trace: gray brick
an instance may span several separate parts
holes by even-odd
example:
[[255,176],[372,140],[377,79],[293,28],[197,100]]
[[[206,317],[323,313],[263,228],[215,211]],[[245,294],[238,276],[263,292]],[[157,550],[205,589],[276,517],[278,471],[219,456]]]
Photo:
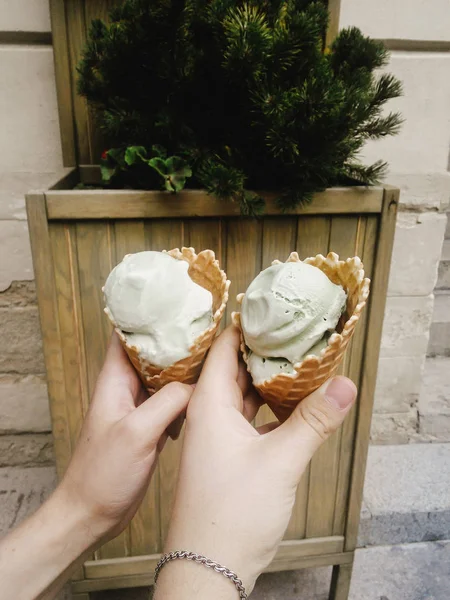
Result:
[[0,436],[0,467],[15,466],[24,466],[28,467],[45,466],[54,465],[53,442],[51,434],[41,434],[6,435]]
[[11,375],[0,375],[0,434],[30,432],[49,432],[51,427],[47,388],[44,376],[34,375],[23,376]]
[[43,357],[41,337],[37,307],[9,308],[0,308],[0,338],[4,341],[3,350],[0,356],[0,372],[8,373],[13,372],[22,374],[35,373],[39,374],[45,372]]

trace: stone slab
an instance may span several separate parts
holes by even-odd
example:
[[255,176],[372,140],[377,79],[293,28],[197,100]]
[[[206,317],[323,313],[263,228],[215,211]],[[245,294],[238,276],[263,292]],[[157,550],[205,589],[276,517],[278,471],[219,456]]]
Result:
[[437,290],[450,290],[450,260],[441,260],[439,264],[438,273]]
[[399,135],[375,141],[368,142],[362,155],[367,163],[382,159],[388,162],[392,173],[412,173],[421,174],[447,171],[448,161],[448,144],[450,137],[450,79],[448,75],[450,68],[450,53],[442,52],[393,52],[386,71],[394,74],[403,82],[404,94],[401,98],[391,100],[387,105],[386,111],[400,111],[405,121]]
[[37,376],[31,375],[23,377],[15,375],[0,375],[0,434],[10,433],[39,432],[49,432],[51,428],[51,423],[47,387],[44,376]]
[[413,440],[417,433],[418,425],[418,412],[416,408],[412,408],[409,412],[382,414],[374,413],[372,419],[370,439],[372,444],[406,444]]
[[39,466],[50,466],[54,464],[53,442],[51,434],[44,433],[38,434],[6,435],[0,435],[0,468],[9,466],[13,467],[18,466],[32,467]]
[[379,0],[375,3],[370,0],[341,0],[340,27],[356,26],[361,28],[366,35],[382,39],[429,40],[450,41],[450,16],[447,0],[434,0],[430,2],[426,0],[397,0],[393,2],[389,0]]
[[450,291],[446,292],[436,292],[435,294],[433,316],[433,322],[438,323],[443,323],[450,322]]
[[38,467],[26,468],[9,467],[5,468],[0,468],[0,496],[1,500],[0,521],[0,535],[5,534],[8,530],[17,525],[26,517],[35,511],[40,505],[50,494],[56,484],[56,473],[54,467]]
[[0,293],[0,308],[24,307],[29,306],[37,306],[37,301],[35,281],[13,281],[7,289]]
[[[446,239],[450,239],[450,214],[448,211],[447,214],[447,225],[446,229],[445,236]],[[450,166],[449,167],[450,169]]]
[[379,359],[376,389],[375,394],[374,413],[409,413],[411,408],[414,408],[419,398],[421,384],[421,380],[425,359],[422,355],[417,357],[403,357],[383,358]]
[[0,254],[0,292],[6,290],[14,280],[30,280],[34,279],[31,250],[28,231],[28,224],[24,221],[7,220],[9,221],[0,221],[0,237],[2,246],[2,250]]
[[2,83],[0,90],[0,129],[2,133],[0,140],[0,163],[2,171],[47,172],[57,171],[62,165],[62,159],[52,47],[42,46],[2,45],[0,49],[0,79]]
[[428,296],[388,297],[384,319],[380,357],[387,358],[402,356],[408,357],[425,355],[427,349],[432,318],[434,298],[432,294]]
[[450,240],[445,240],[443,245],[442,248],[442,257],[441,255],[442,260],[446,261],[450,261]]
[[419,434],[432,441],[445,441],[450,442],[450,357],[436,357],[427,359],[425,366],[423,381],[418,407],[419,407]]
[[0,0],[0,31],[21,31],[44,32],[50,32],[51,28],[50,23],[50,13],[48,0]]
[[22,374],[41,374],[45,372],[38,312],[37,307],[25,307],[8,309],[0,308],[0,339],[8,341],[4,345],[0,357],[0,372]]
[[372,515],[387,513],[403,514],[421,512],[434,512],[450,510],[450,469],[447,468],[450,463],[450,444],[413,444],[404,446],[370,446],[369,457],[364,489],[365,504]]
[[423,213],[399,212],[397,219],[388,291],[389,296],[425,296],[432,293],[436,284],[446,224],[446,215],[442,213]]
[[390,171],[388,182],[392,185],[399,187],[401,191],[400,196],[400,210],[413,209],[418,211],[435,210],[445,210],[449,203],[450,199],[450,173],[446,172],[442,173],[398,173]]
[[433,322],[430,331],[430,338],[428,348],[427,355],[431,357],[438,356],[450,356],[450,322]]
[[0,220],[9,220],[13,219],[26,220],[25,198],[25,194],[32,190],[44,190],[48,188],[50,184],[54,182],[56,178],[56,173],[13,172],[0,172]]

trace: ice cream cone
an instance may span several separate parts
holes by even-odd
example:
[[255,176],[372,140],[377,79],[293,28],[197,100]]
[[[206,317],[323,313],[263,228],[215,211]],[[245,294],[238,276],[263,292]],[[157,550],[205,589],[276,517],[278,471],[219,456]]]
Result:
[[[125,334],[113,323],[122,345],[150,395],[156,392],[169,383],[175,381],[188,384],[192,384],[196,382],[201,371],[204,360],[216,334],[228,300],[228,291],[230,283],[227,279],[225,272],[220,269],[219,263],[212,250],[203,250],[197,255],[194,249],[182,247],[181,251],[177,248],[166,252],[172,257],[189,263],[188,274],[194,282],[211,292],[213,299],[212,308],[213,320],[209,328],[196,339],[191,347],[189,356],[165,368],[158,367],[141,357],[138,348],[128,343]],[[167,429],[170,435],[174,440],[178,436],[185,418],[181,416]],[[109,317],[110,313],[105,311]]]
[[[272,410],[278,419],[282,422],[288,418],[300,401],[310,394],[336,373],[345,351],[354,331],[369,294],[370,280],[364,277],[364,269],[361,261],[358,257],[350,258],[345,261],[340,261],[338,255],[332,252],[325,257],[320,254],[314,257],[306,258],[303,262],[317,267],[323,271],[333,283],[342,285],[347,294],[346,309],[337,326],[336,331],[329,338],[327,347],[322,350],[318,356],[309,355],[301,362],[294,364],[295,374],[280,373],[265,381],[255,386],[261,396]],[[233,315],[233,322],[241,330],[241,348],[244,360],[248,364],[248,351],[242,331],[240,313],[236,311]],[[298,254],[293,251],[286,262],[296,262],[300,261]],[[242,301],[244,294],[239,294],[238,299],[239,305]],[[276,264],[281,261],[275,261],[271,264]]]

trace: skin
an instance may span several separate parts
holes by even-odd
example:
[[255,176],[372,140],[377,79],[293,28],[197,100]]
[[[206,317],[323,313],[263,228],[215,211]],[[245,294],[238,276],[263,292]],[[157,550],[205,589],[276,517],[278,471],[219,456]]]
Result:
[[[203,554],[235,571],[242,579],[248,593],[252,590],[257,577],[273,558],[289,521],[299,480],[314,452],[343,421],[356,397],[356,388],[347,378],[336,377],[302,402],[287,422],[280,426],[277,422],[256,430],[249,424],[258,411],[260,400],[250,386],[245,370],[238,362],[239,335],[234,328],[229,328],[215,342],[194,392],[191,386],[170,384],[146,401],[140,382],[114,335],[75,452],[63,480],[48,501],[31,517],[0,542],[0,588],[4,597],[22,600],[54,598],[76,567],[97,548],[120,533],[133,517],[145,494],[159,454],[167,438],[166,429],[175,418],[188,408],[185,439],[175,504],[165,551],[185,549]],[[204,599],[231,600],[238,598],[237,590],[230,581],[208,569],[186,561],[173,561],[162,569],[154,600],[200,600]]]

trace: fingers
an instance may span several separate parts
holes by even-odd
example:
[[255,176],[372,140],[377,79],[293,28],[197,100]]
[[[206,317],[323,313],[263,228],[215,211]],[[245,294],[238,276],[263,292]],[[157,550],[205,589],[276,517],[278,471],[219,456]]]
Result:
[[208,398],[208,402],[216,401],[235,406],[236,404],[236,382],[238,377],[239,371],[238,353],[239,349],[239,332],[234,326],[230,326],[216,339],[211,348],[196,387],[196,392],[198,396],[204,396]]
[[165,431],[174,420],[186,409],[193,391],[192,386],[176,382],[171,382],[151,397],[125,417],[125,426],[130,429],[133,435],[140,436],[147,446],[151,446],[158,443]]
[[243,404],[243,416],[250,422],[255,418],[259,410],[263,403],[263,401],[254,388],[249,393],[244,397]]
[[357,393],[356,385],[349,379],[341,375],[328,381],[308,397],[301,401],[287,421],[271,434],[277,442],[288,446],[292,456],[299,456],[299,476],[320,445],[341,425],[354,403]]
[[142,385],[140,380],[119,340],[117,333],[113,331],[108,347],[104,364],[98,378],[94,400],[103,399],[107,400],[116,396],[117,385],[129,389],[131,405],[133,405],[133,398],[137,399],[142,389]]

